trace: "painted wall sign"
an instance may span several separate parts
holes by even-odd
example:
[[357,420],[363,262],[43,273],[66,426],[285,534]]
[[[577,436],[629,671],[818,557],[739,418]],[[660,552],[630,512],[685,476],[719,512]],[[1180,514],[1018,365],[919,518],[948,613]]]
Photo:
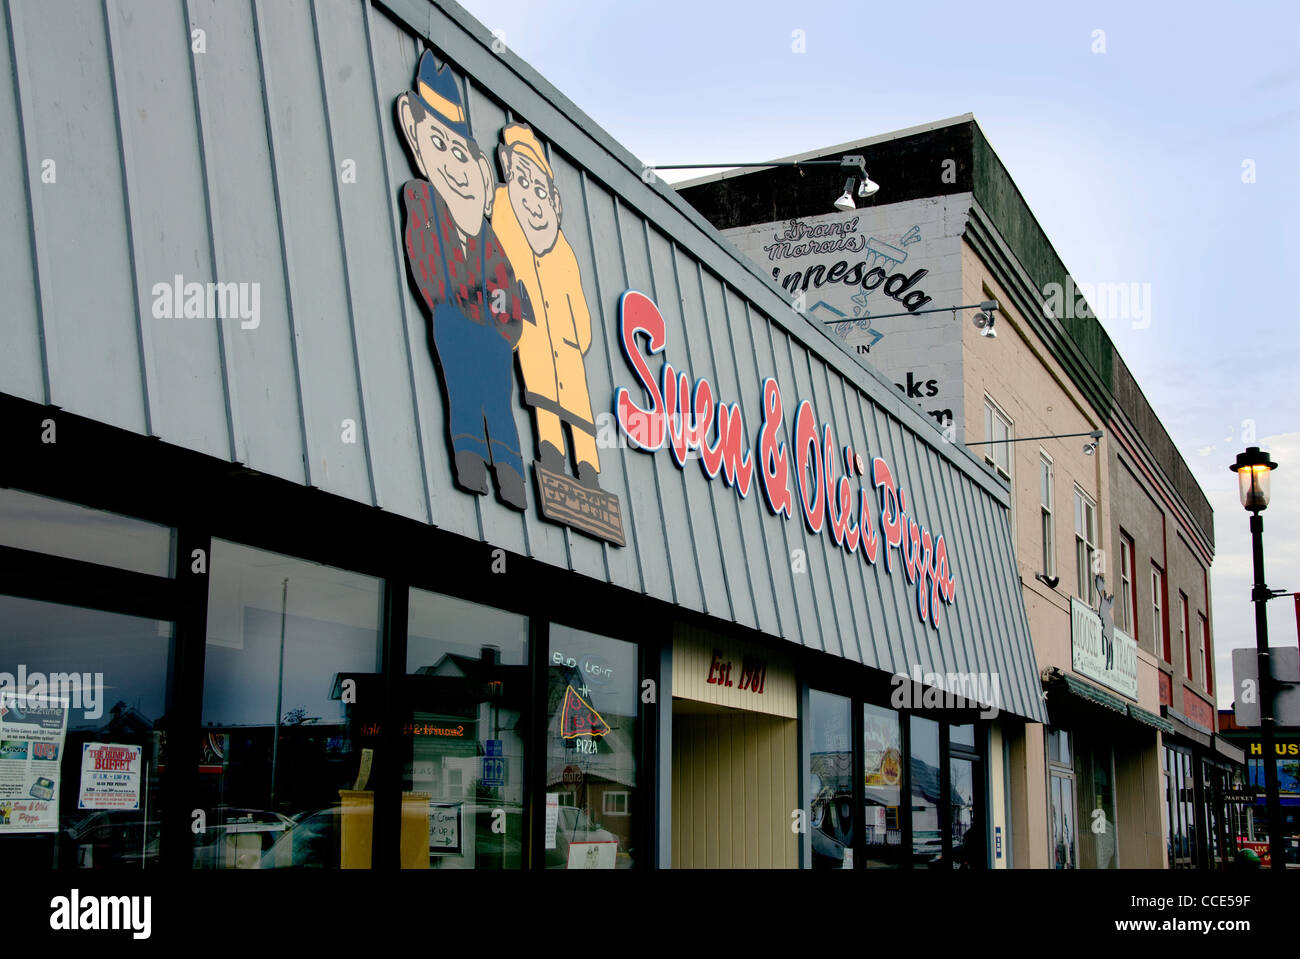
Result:
[[1215,729],[1215,714],[1214,707],[1207,701],[1188,688],[1184,686],[1183,712],[1189,718],[1210,730]]
[[767,673],[767,660],[761,657],[746,654],[742,658],[739,673],[733,676],[734,663],[732,659],[725,658],[722,651],[715,649],[706,682],[730,688],[734,686],[738,690],[760,694],[764,692]]
[[849,213],[837,212],[730,229],[723,233],[784,289],[796,308],[819,325],[838,320],[826,330],[887,375],[909,402],[933,418],[937,425],[962,424],[964,404],[961,366],[962,318],[948,313],[913,314],[918,309],[962,303],[961,240],[971,200],[968,194],[879,205]]
[[1099,613],[1075,597],[1071,597],[1071,625],[1072,669],[1136,701],[1138,693],[1136,641],[1112,625],[1107,630]]
[[528,506],[522,450],[513,412],[515,356],[523,402],[532,410],[537,453],[532,469],[541,516],[619,546],[625,545],[619,497],[599,487],[600,462],[584,361],[591,344],[591,318],[576,257],[562,230],[564,206],[546,150],[528,125],[513,122],[502,129],[498,156],[505,184],[497,184],[490,161],[472,134],[460,90],[452,71],[426,51],[420,59],[414,90],[396,99],[397,121],[421,178],[402,186],[408,268],[431,325],[431,344],[446,395],[447,423],[456,484],[467,493],[488,494],[490,465],[501,502],[522,512]]
[[709,479],[721,477],[744,499],[757,484],[771,513],[788,520],[797,512],[810,532],[829,537],[839,549],[859,554],[873,567],[882,556],[886,573],[893,572],[895,550],[908,583],[915,584],[917,617],[938,629],[938,603],[953,604],[957,590],[944,535],[935,534],[907,510],[907,494],[898,487],[888,462],[878,456],[868,461],[850,445],[839,446],[831,423],[820,422],[810,401],[798,402],[793,419],[793,449],[786,445],[785,401],[779,383],[770,376],[761,383],[762,424],[757,437],[757,456],[748,444],[741,405],[718,397],[708,378],[691,379],[664,360],[656,378],[647,359],[666,350],[668,327],[655,303],[644,294],[628,289],[619,300],[620,338],[625,356],[650,404],[641,408],[625,386],[615,390],[614,409],[619,429],[635,447],[652,454],[667,445],[677,466],[682,469],[694,452]]

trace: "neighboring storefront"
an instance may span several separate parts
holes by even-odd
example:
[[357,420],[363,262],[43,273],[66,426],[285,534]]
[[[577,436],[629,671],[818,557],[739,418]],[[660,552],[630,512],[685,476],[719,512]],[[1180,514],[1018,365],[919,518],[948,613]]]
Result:
[[[1230,841],[1236,849],[1252,851],[1265,866],[1271,863],[1266,802],[1264,751],[1259,728],[1240,726],[1231,708],[1218,713],[1222,739],[1245,754],[1245,772],[1235,767],[1228,788],[1232,789],[1225,826]],[[1300,866],[1300,729],[1292,727],[1276,727],[1274,749],[1287,865],[1290,869]]]
[[[5,8],[13,43],[0,50],[0,153],[26,175],[0,186],[18,216],[0,225],[0,281],[10,293],[0,385],[7,454],[0,469],[0,843],[6,862],[24,868],[289,868],[1005,867],[1012,859],[1007,743],[1047,717],[1015,568],[1004,487],[807,319],[676,196],[458,7],[357,1],[325,5],[259,4],[87,20],[59,6],[21,1]],[[72,133],[60,108],[84,101],[84,125]]]

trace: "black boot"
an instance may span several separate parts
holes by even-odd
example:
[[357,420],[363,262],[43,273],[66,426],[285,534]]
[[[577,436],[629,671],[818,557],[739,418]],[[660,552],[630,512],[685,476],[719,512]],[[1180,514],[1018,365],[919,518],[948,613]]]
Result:
[[552,444],[544,441],[540,445],[540,465],[549,472],[559,474],[564,474],[564,454]]
[[527,500],[524,479],[513,467],[502,464],[496,464],[495,469],[498,491],[501,500],[508,505],[523,512],[527,507]]
[[489,493],[489,487],[486,462],[482,457],[471,451],[462,450],[455,454],[456,481],[458,485],[467,491],[483,495]]
[[593,490],[600,490],[598,480],[599,474],[597,469],[591,464],[585,461],[578,464],[577,475],[578,482],[583,486]]

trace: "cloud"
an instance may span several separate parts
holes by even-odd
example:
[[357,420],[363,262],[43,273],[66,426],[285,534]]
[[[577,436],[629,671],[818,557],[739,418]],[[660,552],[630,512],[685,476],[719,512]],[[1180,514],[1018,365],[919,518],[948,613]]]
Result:
[[[1216,554],[1211,570],[1216,685],[1220,707],[1229,708],[1235,696],[1230,655],[1234,648],[1255,648],[1255,619],[1250,594],[1254,578],[1248,515],[1239,502],[1235,476],[1225,469],[1224,479],[1204,488],[1215,513]],[[1279,466],[1272,478],[1270,506],[1262,513],[1265,579],[1269,587],[1300,591],[1300,431],[1259,438],[1257,445],[1268,451]],[[1297,626],[1293,599],[1284,597],[1269,602],[1268,625],[1270,646],[1297,644]]]

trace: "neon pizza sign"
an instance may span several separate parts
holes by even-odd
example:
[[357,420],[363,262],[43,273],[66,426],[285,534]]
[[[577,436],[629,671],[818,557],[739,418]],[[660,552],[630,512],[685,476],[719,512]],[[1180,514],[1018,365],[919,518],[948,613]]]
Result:
[[[653,453],[667,445],[679,469],[697,455],[704,473],[712,480],[719,476],[744,499],[757,484],[771,513],[788,520],[798,511],[809,533],[830,537],[836,547],[861,557],[874,567],[883,556],[885,573],[893,573],[895,549],[908,583],[915,585],[917,617],[938,629],[938,605],[954,603],[956,587],[944,535],[934,533],[908,511],[906,492],[899,488],[888,462],[878,455],[868,464],[849,444],[839,448],[831,423],[820,424],[811,401],[803,400],[795,408],[793,449],[782,438],[785,427],[785,402],[777,379],[768,376],[762,383],[762,425],[758,435],[757,456],[747,443],[741,406],[720,399],[707,377],[692,381],[665,359],[656,378],[648,360],[666,350],[668,325],[654,302],[644,294],[630,289],[622,294],[619,305],[620,340],[625,356],[649,402],[648,408],[639,407],[625,386],[615,390],[614,411],[621,433],[643,452]],[[863,477],[855,492],[853,477]],[[789,482],[793,470],[795,491]]]

